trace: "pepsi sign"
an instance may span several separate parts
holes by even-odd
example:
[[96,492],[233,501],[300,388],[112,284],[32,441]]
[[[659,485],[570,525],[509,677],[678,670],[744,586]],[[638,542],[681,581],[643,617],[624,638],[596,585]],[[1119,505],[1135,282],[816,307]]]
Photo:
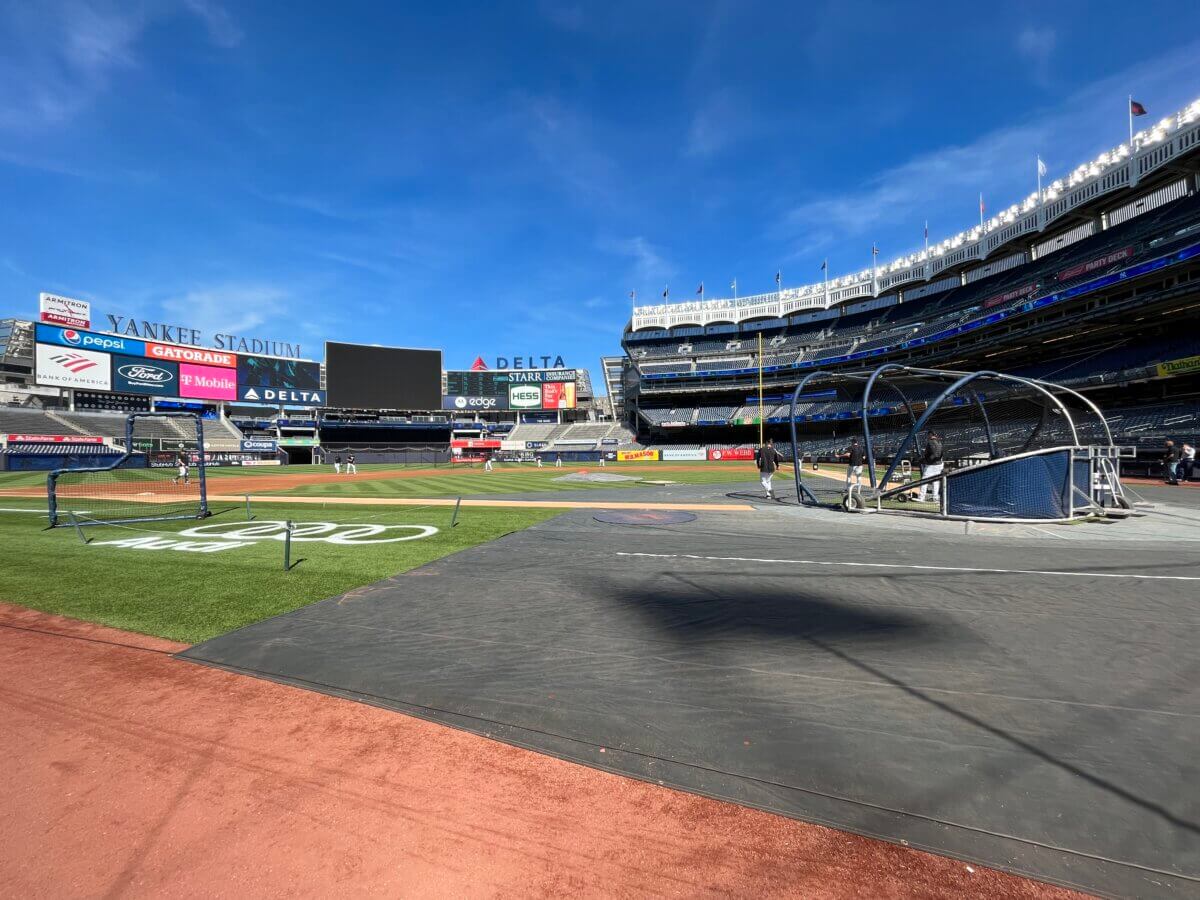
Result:
[[179,396],[179,372],[177,364],[154,359],[121,355],[113,355],[113,390],[139,394],[171,397]]
[[131,340],[123,337],[37,323],[36,328],[36,341],[42,343],[51,343],[78,349],[136,356],[145,356],[145,342],[137,340]]

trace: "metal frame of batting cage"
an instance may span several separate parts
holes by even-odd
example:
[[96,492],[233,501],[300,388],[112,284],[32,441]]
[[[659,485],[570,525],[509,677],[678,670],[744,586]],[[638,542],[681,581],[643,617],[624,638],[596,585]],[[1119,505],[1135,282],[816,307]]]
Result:
[[[997,453],[992,424],[987,409],[980,396],[972,389],[971,398],[979,408],[989,447],[989,461],[971,468],[1001,464],[1024,457],[1069,451],[1067,473],[1071,488],[1066,521],[1085,510],[1098,508],[1093,483],[1097,456],[1114,456],[1116,450],[1107,421],[1095,403],[1072,389],[1050,382],[986,370],[970,372],[909,366],[888,362],[869,372],[848,372],[819,370],[805,374],[793,392],[789,419],[794,457],[801,457],[796,426],[796,408],[803,391],[813,379],[828,378],[865,383],[855,413],[863,433],[871,497],[877,508],[885,495],[908,491],[925,483],[939,482],[939,511],[930,515],[951,519],[964,518],[983,519],[987,517],[949,515],[947,507],[948,483],[957,473],[947,473],[907,482],[903,487],[887,487],[905,452],[936,410],[952,395],[982,379],[989,379],[1022,386],[1041,396],[1059,411],[1070,428],[1070,444],[1002,456]],[[881,477],[877,477],[874,449],[868,413],[875,382],[882,382],[896,392],[908,415],[910,429]],[[889,373],[943,380],[946,385],[936,398],[927,403],[921,415],[917,417],[905,391],[885,377]],[[1081,446],[1074,416],[1059,397],[1059,393],[1077,400],[1101,423],[1105,445]],[[1074,465],[1087,459],[1087,488],[1083,493],[1088,502],[1081,505],[1075,502]],[[800,503],[820,504],[815,495],[803,484],[801,466],[797,465],[793,471]],[[1110,465],[1106,477],[1114,494],[1120,495],[1119,477]],[[847,507],[869,512],[859,490],[857,503]]]
[[[145,455],[146,468],[150,468],[151,459],[150,452],[139,454],[133,449],[133,431],[136,420],[142,418],[186,418],[194,420],[196,431],[197,459],[196,463],[199,487],[199,514],[159,516],[146,516],[121,520],[127,522],[162,521],[180,519],[205,518],[210,514],[207,502],[205,452],[204,448],[202,419],[199,415],[189,412],[140,412],[129,414],[126,419],[125,438],[125,451],[114,463],[104,466],[52,470],[47,477],[48,517],[51,528],[60,525],[58,513],[57,482],[59,476],[65,474],[94,473],[112,471],[123,467],[126,462],[138,455]],[[106,524],[98,522],[81,522],[78,524]]]

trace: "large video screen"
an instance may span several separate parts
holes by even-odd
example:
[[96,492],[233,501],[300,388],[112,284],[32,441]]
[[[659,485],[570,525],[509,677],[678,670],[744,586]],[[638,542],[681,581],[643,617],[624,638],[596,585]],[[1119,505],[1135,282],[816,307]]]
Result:
[[391,409],[436,410],[442,407],[441,391],[442,355],[440,350],[419,350],[327,342],[325,346],[327,398],[327,406],[360,409]]
[[305,391],[320,391],[320,363],[292,359],[247,355],[239,355],[237,363],[239,385],[281,388]]

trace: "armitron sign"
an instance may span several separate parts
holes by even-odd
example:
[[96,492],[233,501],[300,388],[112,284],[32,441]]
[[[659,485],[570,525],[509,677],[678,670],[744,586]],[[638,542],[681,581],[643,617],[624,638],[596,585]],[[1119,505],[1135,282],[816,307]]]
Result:
[[76,328],[86,329],[90,328],[91,311],[89,301],[78,300],[42,292],[39,296],[39,321]]

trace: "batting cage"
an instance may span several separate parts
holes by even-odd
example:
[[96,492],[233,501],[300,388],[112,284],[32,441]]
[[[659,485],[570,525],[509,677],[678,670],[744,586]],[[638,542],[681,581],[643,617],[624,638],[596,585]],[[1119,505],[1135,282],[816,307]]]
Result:
[[[1092,401],[1061,385],[989,371],[971,372],[913,368],[891,363],[868,373],[811,372],[793,392],[791,429],[797,460],[835,457],[841,463],[834,478],[797,464],[795,479],[801,503],[829,505],[835,497],[837,504],[851,511],[899,510],[960,519],[1019,521],[1060,521],[1101,512],[1111,515],[1128,508],[1119,481],[1120,448],[1115,447],[1106,420]],[[831,422],[840,432],[830,436]]]
[[74,524],[87,525],[206,517],[209,513],[207,504],[203,425],[201,417],[190,413],[137,413],[127,416],[123,441],[123,453],[110,464],[97,467],[60,469],[50,472],[47,479],[49,521],[52,526]]

